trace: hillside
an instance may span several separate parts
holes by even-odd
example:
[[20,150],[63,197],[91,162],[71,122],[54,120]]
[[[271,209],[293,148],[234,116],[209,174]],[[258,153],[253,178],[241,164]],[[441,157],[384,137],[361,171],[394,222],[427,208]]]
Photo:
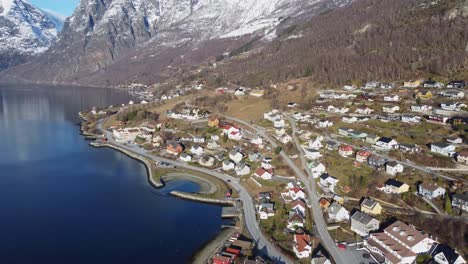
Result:
[[309,77],[314,81],[322,83],[341,84],[352,81],[367,80],[398,80],[423,76],[445,77],[458,76],[467,77],[468,61],[468,1],[453,0],[445,1],[410,0],[359,0],[344,8],[331,10],[314,17],[302,24],[298,24],[284,29],[278,38],[265,46],[252,44],[247,54],[225,61],[216,73],[226,81],[251,85],[262,85],[299,77]]

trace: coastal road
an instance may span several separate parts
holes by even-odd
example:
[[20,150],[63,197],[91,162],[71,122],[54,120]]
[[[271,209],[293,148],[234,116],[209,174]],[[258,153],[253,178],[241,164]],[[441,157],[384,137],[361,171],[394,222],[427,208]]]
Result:
[[[317,194],[315,182],[311,182],[312,176],[308,177],[288,156],[283,150],[280,155],[294,171],[295,173],[305,185],[308,193],[308,203],[311,207],[314,218],[315,225],[318,235],[321,239],[323,245],[335,261],[338,264],[359,263],[366,262],[362,257],[362,253],[355,250],[339,250],[335,242],[329,233],[327,227],[322,211],[319,205],[319,198]],[[268,135],[266,133],[264,128],[251,124],[240,119],[225,116],[226,118],[244,125],[254,130],[262,137],[268,140],[273,147],[277,147],[277,143]],[[301,161],[307,173],[311,173],[307,169],[306,162],[303,153],[303,151],[295,135],[296,129],[295,122],[291,122],[293,131],[293,138],[296,144],[301,157]]]
[[115,141],[112,135],[109,131],[102,130],[102,125],[99,123],[97,127],[106,134],[108,141],[107,143],[122,149],[133,152],[154,161],[164,162],[168,164],[189,170],[200,172],[220,179],[224,181],[230,181],[231,186],[239,192],[239,198],[243,204],[243,214],[245,218],[246,226],[256,244],[258,249],[277,263],[293,263],[293,261],[285,255],[266,238],[261,231],[256,216],[256,212],[252,198],[249,194],[236,178],[218,172],[213,170],[189,165],[182,162],[153,155],[147,152],[147,151],[136,146],[132,146],[120,144]]

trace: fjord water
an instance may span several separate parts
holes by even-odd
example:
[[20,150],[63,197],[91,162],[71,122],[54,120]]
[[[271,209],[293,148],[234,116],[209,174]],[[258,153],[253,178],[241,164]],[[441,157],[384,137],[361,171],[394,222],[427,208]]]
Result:
[[107,89],[69,87],[9,86],[0,89],[0,263],[188,263],[193,253],[220,231],[221,220],[219,207],[180,200],[169,196],[168,192],[175,189],[185,191],[196,191],[198,186],[189,182],[170,182],[165,188],[156,190],[148,182],[145,167],[139,162],[111,149],[97,149],[90,147],[79,133],[77,112],[91,107],[128,102],[129,97],[125,92]]

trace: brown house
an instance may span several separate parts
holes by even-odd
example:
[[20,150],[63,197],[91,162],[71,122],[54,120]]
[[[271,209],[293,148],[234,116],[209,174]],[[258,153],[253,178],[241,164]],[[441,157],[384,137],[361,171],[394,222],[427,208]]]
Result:
[[184,151],[182,150],[184,150],[182,145],[176,142],[171,142],[173,143],[168,143],[166,147],[166,151],[169,153],[174,155],[178,155]]

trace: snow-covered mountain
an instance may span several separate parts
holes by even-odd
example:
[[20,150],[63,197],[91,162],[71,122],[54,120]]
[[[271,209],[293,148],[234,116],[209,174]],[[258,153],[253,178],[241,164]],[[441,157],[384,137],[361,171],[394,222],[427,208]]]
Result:
[[0,69],[6,68],[24,61],[26,57],[44,52],[57,40],[59,32],[63,24],[62,20],[38,8],[23,0],[0,0]]
[[[50,81],[79,82],[92,80],[91,75],[101,75],[100,80],[106,79],[106,83],[114,83],[119,78],[136,78],[141,75],[157,74],[178,59],[189,57],[198,51],[197,60],[221,54],[235,47],[237,40],[254,36],[264,36],[266,41],[276,38],[275,29],[282,24],[300,16],[313,16],[325,10],[335,8],[351,2],[351,0],[98,0],[81,0],[73,15],[66,20],[59,40],[42,56],[28,65],[15,71],[14,75],[20,78],[46,78]],[[137,69],[143,63],[148,64],[149,69]],[[110,78],[109,70],[120,72]],[[128,64],[136,61],[140,64],[129,66]],[[211,45],[215,50],[206,49]],[[42,65],[49,65],[46,69]]]

